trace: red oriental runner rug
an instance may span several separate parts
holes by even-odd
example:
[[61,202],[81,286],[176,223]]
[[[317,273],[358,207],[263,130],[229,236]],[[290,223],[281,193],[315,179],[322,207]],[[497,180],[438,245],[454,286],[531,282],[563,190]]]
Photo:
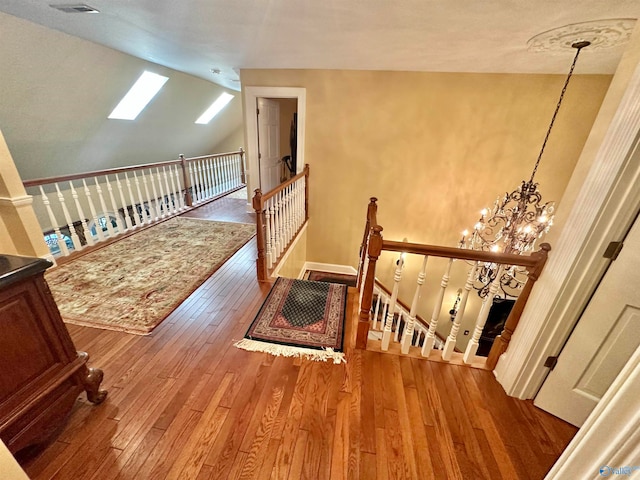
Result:
[[276,281],[243,339],[235,343],[236,347],[251,351],[263,352],[278,356],[298,356],[320,361],[331,360],[335,363],[345,362],[343,350],[343,341],[347,286],[322,282],[289,279],[280,277]]

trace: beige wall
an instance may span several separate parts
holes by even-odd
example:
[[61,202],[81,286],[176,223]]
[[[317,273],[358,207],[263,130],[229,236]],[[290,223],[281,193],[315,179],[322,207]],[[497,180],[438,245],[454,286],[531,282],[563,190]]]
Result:
[[[379,218],[386,238],[433,244],[456,245],[461,231],[475,224],[479,211],[503,192],[511,190],[530,174],[564,80],[562,75],[509,75],[350,71],[286,70],[242,70],[242,85],[306,87],[307,91],[306,143],[305,160],[311,166],[310,213],[308,261],[355,266],[368,197],[379,197]],[[610,80],[610,76],[574,76],[537,176],[546,199],[560,200]]]
[[[222,153],[226,152],[237,151],[241,148],[245,149],[244,129],[241,123],[237,128],[221,141],[216,144],[213,148],[211,153]],[[240,105],[240,99],[238,104]]]
[[[0,12],[0,29],[2,36],[0,49],[0,125],[22,178],[29,179],[135,164],[172,160],[182,153],[189,157],[212,153],[214,146],[240,128],[242,124],[241,100],[238,92],[229,92],[236,96],[209,125],[197,125],[193,122],[225,89],[214,84],[33,23]],[[135,121],[111,120],[106,118],[144,69],[170,77],[163,89]]]
[[[307,104],[305,162],[310,164],[310,216],[307,246],[307,261],[356,266],[368,197],[379,197],[378,219],[386,239],[455,246],[463,230],[473,226],[482,208],[491,205],[497,196],[513,189],[529,178],[565,79],[564,75],[453,74],[441,73],[297,70],[242,70],[242,86],[285,86],[306,88]],[[611,76],[579,75],[573,77],[536,177],[545,200],[560,200],[609,84]],[[445,263],[434,259],[430,264],[430,275],[418,312],[428,320],[433,308],[433,292],[438,289]],[[464,284],[466,268],[456,261],[442,308],[443,313],[451,308],[455,291]],[[380,261],[379,275],[389,286],[395,257],[386,254]],[[480,305],[477,295],[473,295],[470,311],[460,330],[471,329]],[[405,279],[416,279],[419,260],[408,258]],[[404,282],[400,297],[409,303],[412,298],[415,280]],[[463,349],[469,336],[462,338],[458,345]],[[447,332],[449,326],[442,324],[439,328]]]

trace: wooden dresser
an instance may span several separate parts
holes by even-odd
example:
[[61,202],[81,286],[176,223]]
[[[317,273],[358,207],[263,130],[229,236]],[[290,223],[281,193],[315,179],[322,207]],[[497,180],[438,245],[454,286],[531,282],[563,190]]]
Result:
[[86,390],[89,401],[98,404],[104,400],[106,392],[99,389],[103,374],[101,370],[87,367],[88,354],[81,352],[76,352],[75,348],[44,278],[44,271],[53,264],[43,259],[0,255],[0,437],[13,454],[27,446],[43,442],[65,422],[79,394]]

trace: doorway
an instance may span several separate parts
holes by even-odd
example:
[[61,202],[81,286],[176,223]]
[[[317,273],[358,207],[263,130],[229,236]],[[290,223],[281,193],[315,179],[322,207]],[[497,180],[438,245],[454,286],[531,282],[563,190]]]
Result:
[[[245,86],[244,91],[244,118],[247,119],[246,124],[247,151],[246,156],[246,170],[247,176],[246,180],[249,192],[253,192],[257,189],[261,189],[264,194],[267,190],[261,188],[261,174],[259,154],[261,153],[259,142],[257,109],[258,99],[262,98],[271,100],[284,99],[296,99],[296,142],[295,151],[296,165],[295,174],[299,173],[303,170],[305,162],[304,156],[306,108],[306,89],[294,87],[263,87]],[[280,132],[279,139],[284,135],[289,139],[290,131],[288,127],[284,132]],[[286,155],[281,152],[280,159]]]

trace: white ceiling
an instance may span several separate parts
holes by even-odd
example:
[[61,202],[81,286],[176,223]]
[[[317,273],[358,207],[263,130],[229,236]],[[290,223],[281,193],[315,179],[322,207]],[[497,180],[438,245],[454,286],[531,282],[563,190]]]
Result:
[[[527,49],[527,41],[537,34],[566,25],[603,19],[640,17],[640,1],[636,0],[482,0],[127,0],[79,0],[99,10],[99,14],[64,13],[51,8],[49,4],[74,4],[73,0],[1,0],[0,11],[110,47],[128,54],[234,88],[239,89],[237,72],[242,68],[352,69],[463,72],[566,73],[574,52],[570,48],[560,52],[535,52]],[[624,47],[584,50],[576,73],[613,73]],[[222,70],[217,76],[210,72],[211,68]]]

